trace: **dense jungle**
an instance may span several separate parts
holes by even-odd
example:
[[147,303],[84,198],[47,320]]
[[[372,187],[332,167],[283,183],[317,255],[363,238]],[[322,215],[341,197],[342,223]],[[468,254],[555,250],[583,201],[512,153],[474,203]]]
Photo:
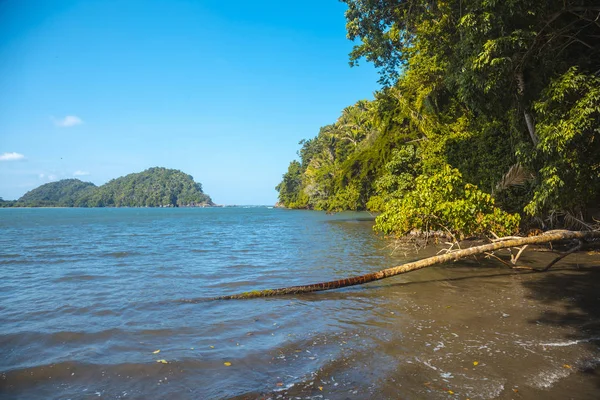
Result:
[[366,210],[379,213],[374,228],[386,234],[403,235],[413,231],[427,232],[442,231],[458,238],[487,234],[507,235],[520,231],[560,227],[586,229],[595,223],[600,201],[600,5],[595,1],[485,0],[452,0],[440,2],[416,0],[346,0],[347,37],[356,43],[349,59],[352,66],[371,61],[380,71],[380,88],[371,100],[362,100],[345,108],[334,122],[321,128],[315,137],[301,141],[297,159],[292,161],[277,188],[281,207],[335,211]]

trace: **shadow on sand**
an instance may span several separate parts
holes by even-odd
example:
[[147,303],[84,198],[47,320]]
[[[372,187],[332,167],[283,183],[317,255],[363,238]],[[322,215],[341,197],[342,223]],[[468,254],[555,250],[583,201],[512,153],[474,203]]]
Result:
[[[572,263],[564,262],[559,269],[549,271],[538,275],[537,279],[528,280],[523,282],[523,286],[529,290],[528,298],[538,301],[547,306],[532,323],[565,328],[568,333],[564,336],[568,341],[582,343],[591,348],[597,349],[600,344],[600,261],[587,261],[583,267],[581,263]],[[582,361],[576,368],[581,372],[593,375],[599,388],[600,386],[600,360],[596,359]]]

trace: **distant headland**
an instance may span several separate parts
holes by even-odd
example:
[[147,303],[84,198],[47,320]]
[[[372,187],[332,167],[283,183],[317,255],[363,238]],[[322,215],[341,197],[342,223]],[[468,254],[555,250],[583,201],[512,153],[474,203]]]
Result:
[[178,170],[159,167],[154,167],[139,173],[134,173],[112,180],[101,186],[97,186],[90,182],[84,182],[78,179],[67,179],[42,185],[26,193],[19,200],[8,201],[0,199],[0,207],[211,207],[216,206],[208,195],[203,192],[201,184],[194,181],[193,177]]

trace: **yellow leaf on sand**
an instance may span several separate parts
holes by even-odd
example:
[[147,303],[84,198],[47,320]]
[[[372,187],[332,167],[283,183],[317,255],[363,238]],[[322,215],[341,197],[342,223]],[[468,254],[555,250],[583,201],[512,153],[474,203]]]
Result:
[[317,388],[321,391],[323,391],[323,387],[321,386],[320,386]]
[[563,368],[570,369],[573,367],[569,366],[571,365],[565,364],[564,363]]
[[231,366],[232,365],[231,362],[224,362],[224,365],[227,366]]
[[476,366],[480,363],[478,361],[474,361],[473,364],[475,366]]
[[448,393],[452,395],[454,394],[454,392],[450,390],[448,390]]
[[156,362],[166,364],[168,363],[166,360],[162,359],[160,360],[156,360]]
[[153,351],[153,354],[157,354],[160,353],[160,349],[159,349],[155,351]]

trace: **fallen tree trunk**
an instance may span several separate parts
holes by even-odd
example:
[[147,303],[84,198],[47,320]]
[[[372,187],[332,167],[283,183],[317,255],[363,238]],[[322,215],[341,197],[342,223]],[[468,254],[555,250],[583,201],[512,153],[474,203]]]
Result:
[[[305,293],[319,291],[329,290],[358,285],[391,277],[449,261],[455,261],[470,256],[487,253],[502,249],[535,244],[543,244],[563,240],[582,240],[596,238],[600,238],[600,231],[578,231],[557,230],[546,232],[538,236],[526,237],[511,237],[504,239],[497,239],[492,243],[454,251],[382,270],[377,272],[333,281],[305,285],[245,292],[237,294],[217,297],[218,300],[233,299],[243,299]],[[542,270],[547,271],[554,262]],[[577,249],[582,246],[578,244]],[[575,249],[567,254],[571,254]]]

